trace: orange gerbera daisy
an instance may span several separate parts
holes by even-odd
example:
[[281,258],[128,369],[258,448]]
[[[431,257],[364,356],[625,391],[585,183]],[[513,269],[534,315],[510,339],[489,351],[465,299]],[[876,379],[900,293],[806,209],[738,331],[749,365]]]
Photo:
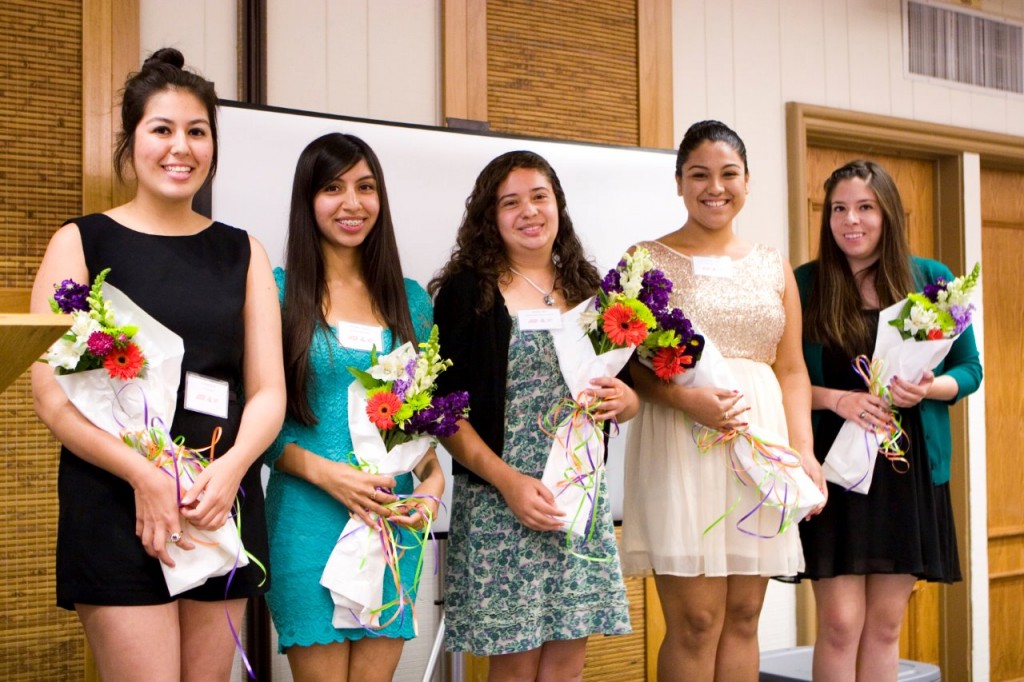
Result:
[[683,356],[680,348],[664,347],[657,350],[652,359],[652,365],[655,373],[658,378],[664,381],[668,381],[674,376],[684,371]]
[[635,312],[628,306],[617,302],[605,311],[603,317],[603,331],[614,344],[621,347],[639,345],[646,339],[648,332],[646,324],[636,316]]
[[366,411],[368,416],[373,424],[379,429],[385,431],[392,429],[396,426],[393,417],[394,413],[400,409],[402,404],[399,398],[393,393],[388,391],[375,394],[368,401]]
[[104,358],[103,365],[111,378],[126,380],[134,379],[139,375],[145,365],[145,359],[141,351],[136,344],[129,342],[122,347],[116,347]]

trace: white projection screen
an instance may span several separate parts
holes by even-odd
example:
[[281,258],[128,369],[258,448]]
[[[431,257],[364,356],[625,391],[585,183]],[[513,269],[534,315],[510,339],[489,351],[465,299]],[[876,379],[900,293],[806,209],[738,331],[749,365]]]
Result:
[[[479,172],[494,157],[510,150],[525,149],[539,153],[551,163],[563,184],[572,220],[587,250],[602,273],[616,263],[624,250],[635,242],[667,233],[685,222],[685,209],[675,190],[674,152],[657,150],[574,143],[364,120],[223,102],[219,114],[219,164],[212,190],[212,214],[215,219],[246,230],[262,242],[274,266],[282,265],[293,172],[300,152],[311,140],[330,132],[351,133],[364,139],[381,158],[405,275],[425,285],[449,255],[468,195]],[[621,520],[624,428],[609,448],[608,477],[614,517]],[[443,511],[436,529],[447,531],[447,514]],[[442,451],[438,453],[446,470],[450,472],[450,457]],[[450,505],[450,479],[445,502]]]

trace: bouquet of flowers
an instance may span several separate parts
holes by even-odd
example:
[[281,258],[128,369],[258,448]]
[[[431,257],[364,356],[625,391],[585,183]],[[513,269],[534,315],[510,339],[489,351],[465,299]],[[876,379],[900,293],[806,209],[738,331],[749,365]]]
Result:
[[659,326],[658,315],[664,313],[672,285],[660,270],[655,269],[646,249],[638,248],[625,256],[603,279],[599,293],[562,315],[562,327],[551,332],[562,375],[573,399],[558,403],[543,419],[545,429],[554,439],[541,480],[555,496],[556,505],[566,513],[563,522],[567,545],[572,546],[573,536],[586,537],[592,533],[602,487],[605,453],[603,426],[593,416],[597,405],[590,402],[585,392],[593,378],[618,375],[635,350],[643,348],[652,352],[671,346],[676,338],[673,331]]
[[[209,578],[223,575],[248,565],[250,558],[258,563],[243,547],[236,522],[229,522],[214,530],[202,530],[195,527],[186,519],[180,518],[182,534],[196,546],[190,550],[183,549],[175,543],[168,544],[167,550],[176,565],[172,568],[161,563],[169,594],[173,596],[203,584]],[[204,457],[202,452],[185,447],[182,438],[172,439],[162,421],[156,417],[149,427],[141,430],[122,430],[121,440],[147,458],[164,473],[175,480],[178,500],[192,487],[200,474],[213,458],[215,445],[220,436],[219,426],[208,449],[209,457]],[[120,390],[128,390],[129,385]]]
[[[397,475],[412,471],[438,438],[452,435],[458,430],[458,421],[468,415],[468,392],[458,392],[443,396],[435,396],[436,379],[452,362],[439,356],[438,329],[434,325],[428,340],[415,347],[410,341],[382,357],[371,352],[371,367],[367,371],[348,367],[356,379],[348,388],[348,422],[354,450],[361,469],[376,474]],[[353,515],[342,531],[324,569],[319,583],[330,590],[335,606],[333,625],[338,628],[361,628],[378,629],[389,624],[380,622],[380,612],[393,604],[382,604],[385,569],[390,566],[396,589],[398,608],[390,622],[402,616],[406,606],[412,608],[412,599],[402,589],[398,559],[405,548],[400,544],[398,527],[386,518],[376,517],[374,528]],[[429,532],[429,518],[426,528],[415,533],[417,545],[425,545]],[[405,496],[392,505],[401,514],[413,497]],[[412,584],[419,584],[422,557]]]
[[[881,311],[872,359],[861,356],[855,360],[857,371],[862,376],[869,391],[889,401],[888,386],[894,375],[916,384],[926,372],[939,364],[947,355],[956,339],[970,325],[975,307],[971,301],[979,281],[981,264],[976,264],[970,274],[949,280],[940,278],[924,287],[923,292],[912,292],[903,300]],[[869,431],[850,421],[843,424],[823,464],[826,479],[855,492],[867,494],[873,477],[875,457],[880,451],[885,454],[899,471],[905,471],[909,464],[904,455],[901,442],[902,436],[897,419],[890,428],[879,432]]]
[[[165,425],[173,424],[184,349],[182,339],[143,310],[120,291],[105,281],[110,271],[106,269],[97,275],[91,287],[68,279],[57,285],[50,306],[55,312],[71,314],[74,322],[69,332],[51,346],[43,359],[55,369],[55,378],[75,407],[95,426],[119,438],[177,481],[179,500],[207,462],[197,452],[172,439]],[[173,544],[167,548],[177,564],[172,568],[160,563],[171,596],[249,563],[235,523],[227,523],[216,531],[198,531],[182,516],[179,520],[183,530],[197,546],[188,552]]]

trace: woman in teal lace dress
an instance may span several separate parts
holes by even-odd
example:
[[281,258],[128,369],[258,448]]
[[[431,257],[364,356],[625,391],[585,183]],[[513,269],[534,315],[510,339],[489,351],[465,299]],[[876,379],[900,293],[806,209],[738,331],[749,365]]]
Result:
[[[477,178],[451,260],[431,283],[443,355],[455,363],[439,380],[439,391],[469,390],[470,414],[455,436],[443,440],[453,458],[454,484],[445,593],[447,648],[489,657],[490,680],[525,679],[577,680],[581,677],[588,635],[629,633],[628,608],[607,495],[602,485],[596,530],[574,553],[568,548],[553,496],[540,481],[552,443],[538,425],[538,418],[560,399],[572,397],[562,378],[550,331],[563,312],[597,292],[601,276],[586,259],[567,212],[564,194],[555,172],[543,158],[529,152],[509,152],[492,161]],[[591,394],[602,399],[597,418],[625,421],[639,409],[635,392],[616,377],[601,377],[592,382]]]
[[[348,428],[348,389],[353,377],[345,367],[369,368],[372,347],[385,354],[406,341],[424,340],[429,334],[433,316],[428,296],[418,284],[402,277],[382,170],[374,151],[357,137],[335,133],[313,140],[300,155],[294,181],[286,259],[287,272],[275,271],[282,302],[283,340],[288,388],[288,412],[282,432],[266,456],[271,470],[267,496],[267,519],[275,582],[267,597],[279,639],[296,680],[319,679],[328,671],[332,680],[391,680],[405,640],[415,636],[412,605],[416,595],[411,583],[420,555],[410,532],[403,530],[398,544],[408,547],[398,562],[406,603],[392,605],[380,615],[381,628],[336,629],[332,624],[334,602],[319,580],[338,537],[353,513],[372,526],[371,512],[411,528],[421,527],[425,514],[437,515],[436,503],[410,503],[409,516],[393,515],[386,505],[413,491],[413,475],[380,476],[358,470]],[[420,482],[416,494],[440,499],[445,482],[432,448],[414,472]],[[384,580],[383,605],[397,600],[392,573],[388,568]]]

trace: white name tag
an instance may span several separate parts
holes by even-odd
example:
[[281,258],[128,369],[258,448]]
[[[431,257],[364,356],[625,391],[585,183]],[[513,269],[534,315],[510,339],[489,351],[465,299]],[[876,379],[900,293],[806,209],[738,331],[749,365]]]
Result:
[[383,327],[340,321],[337,323],[339,343],[344,347],[355,350],[370,351],[375,348],[379,352],[383,352]]
[[529,309],[520,310],[518,313],[519,329],[524,331],[561,329],[562,325],[561,312],[558,308],[549,307],[551,308]]
[[216,379],[187,371],[185,379],[185,388],[184,407],[188,410],[226,419],[228,414],[229,385],[227,381]]
[[723,278],[732,278],[734,271],[734,262],[728,257],[708,257],[694,256],[692,259],[694,275]]

